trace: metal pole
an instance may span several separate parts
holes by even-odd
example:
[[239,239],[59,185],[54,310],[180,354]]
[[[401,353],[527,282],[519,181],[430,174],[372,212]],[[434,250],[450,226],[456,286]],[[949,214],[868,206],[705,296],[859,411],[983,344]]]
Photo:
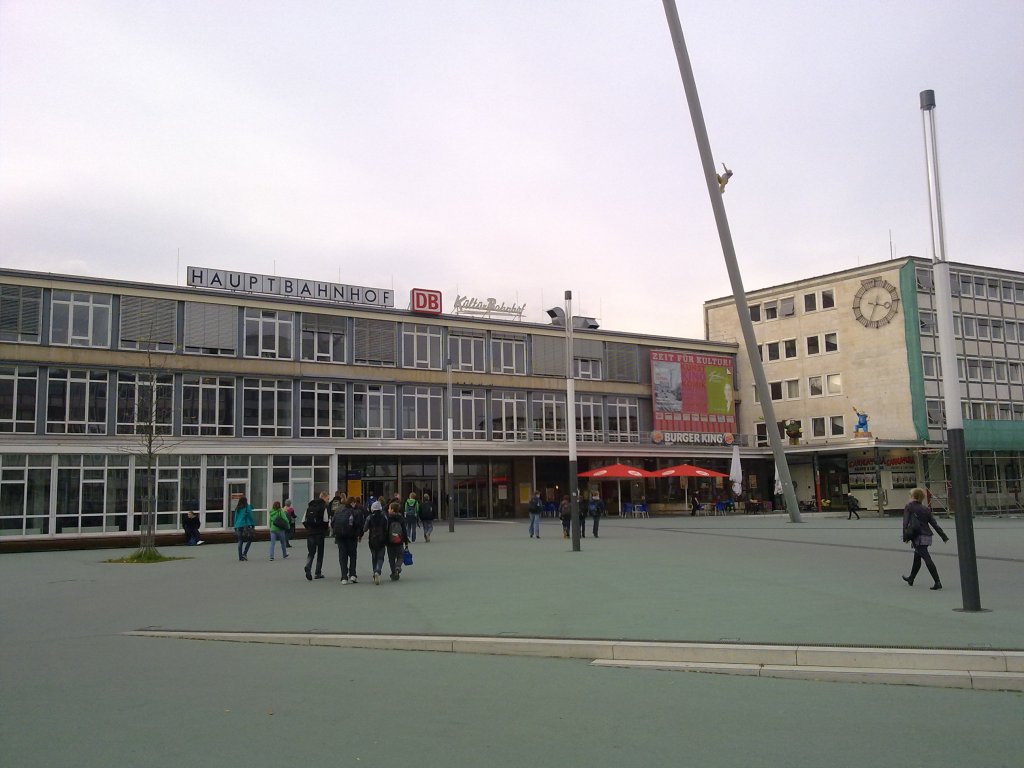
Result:
[[567,289],[564,295],[565,304],[566,352],[566,380],[567,400],[566,407],[568,451],[569,449],[568,490],[570,499],[572,551],[581,551],[581,525],[578,492],[578,471],[575,414],[575,388],[573,364],[572,291]]
[[452,390],[452,377],[451,338],[448,342],[449,346],[447,361],[447,452],[446,479],[446,491],[448,506],[448,514],[449,532],[455,532],[455,513],[453,481],[454,467],[453,413],[452,408],[453,401]]
[[950,453],[952,492],[954,504],[963,611],[981,611],[981,606],[973,525],[973,513],[968,484],[968,472],[954,331],[949,264],[945,254],[945,236],[941,202],[934,113],[935,103],[934,90],[924,90],[919,95],[923,121],[933,254],[933,266],[939,346],[941,364],[947,443]]
[[762,361],[760,357],[726,213],[717,178],[714,161],[691,66],[674,0],[662,0],[664,5],[704,172],[712,208],[715,216],[725,262],[730,278],[746,349],[749,358],[767,427],[768,437],[782,484],[785,503],[791,522],[802,522],[784,449],[779,432]]

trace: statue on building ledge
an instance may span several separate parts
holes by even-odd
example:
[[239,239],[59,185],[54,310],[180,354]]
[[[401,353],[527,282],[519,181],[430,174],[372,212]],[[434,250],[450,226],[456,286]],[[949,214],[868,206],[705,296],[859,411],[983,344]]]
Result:
[[867,438],[872,436],[868,428],[868,414],[854,407],[852,408],[857,417],[857,422],[854,428],[854,437],[863,437]]

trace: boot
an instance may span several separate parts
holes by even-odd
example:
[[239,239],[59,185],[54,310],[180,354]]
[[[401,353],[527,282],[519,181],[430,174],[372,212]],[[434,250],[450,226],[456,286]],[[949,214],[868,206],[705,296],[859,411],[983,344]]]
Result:
[[914,583],[913,578],[905,576],[900,577],[910,586],[913,586]]

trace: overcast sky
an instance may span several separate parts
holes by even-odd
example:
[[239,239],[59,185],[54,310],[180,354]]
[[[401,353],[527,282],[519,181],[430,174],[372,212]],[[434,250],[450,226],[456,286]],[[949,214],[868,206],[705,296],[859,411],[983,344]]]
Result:
[[[702,301],[731,293],[665,16],[660,0],[296,0],[273,2],[258,0],[0,0],[0,263],[7,267],[176,284],[189,264],[394,289],[402,308],[412,287],[440,289],[449,312],[456,293],[525,304],[527,319],[538,321],[572,288],[575,313],[597,316],[605,329],[702,338]],[[931,256],[920,91],[934,89],[948,255],[954,261],[1024,270],[1024,0],[894,0],[841,3],[788,0],[677,0],[714,155],[735,172],[724,197],[746,288],[753,289],[904,255]]]

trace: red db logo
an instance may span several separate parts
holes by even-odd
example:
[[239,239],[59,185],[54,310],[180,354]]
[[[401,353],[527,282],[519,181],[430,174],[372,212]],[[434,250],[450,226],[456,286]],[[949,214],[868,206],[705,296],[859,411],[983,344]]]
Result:
[[427,314],[440,314],[442,311],[442,295],[440,291],[416,288],[411,290],[410,295],[410,307],[412,311]]

